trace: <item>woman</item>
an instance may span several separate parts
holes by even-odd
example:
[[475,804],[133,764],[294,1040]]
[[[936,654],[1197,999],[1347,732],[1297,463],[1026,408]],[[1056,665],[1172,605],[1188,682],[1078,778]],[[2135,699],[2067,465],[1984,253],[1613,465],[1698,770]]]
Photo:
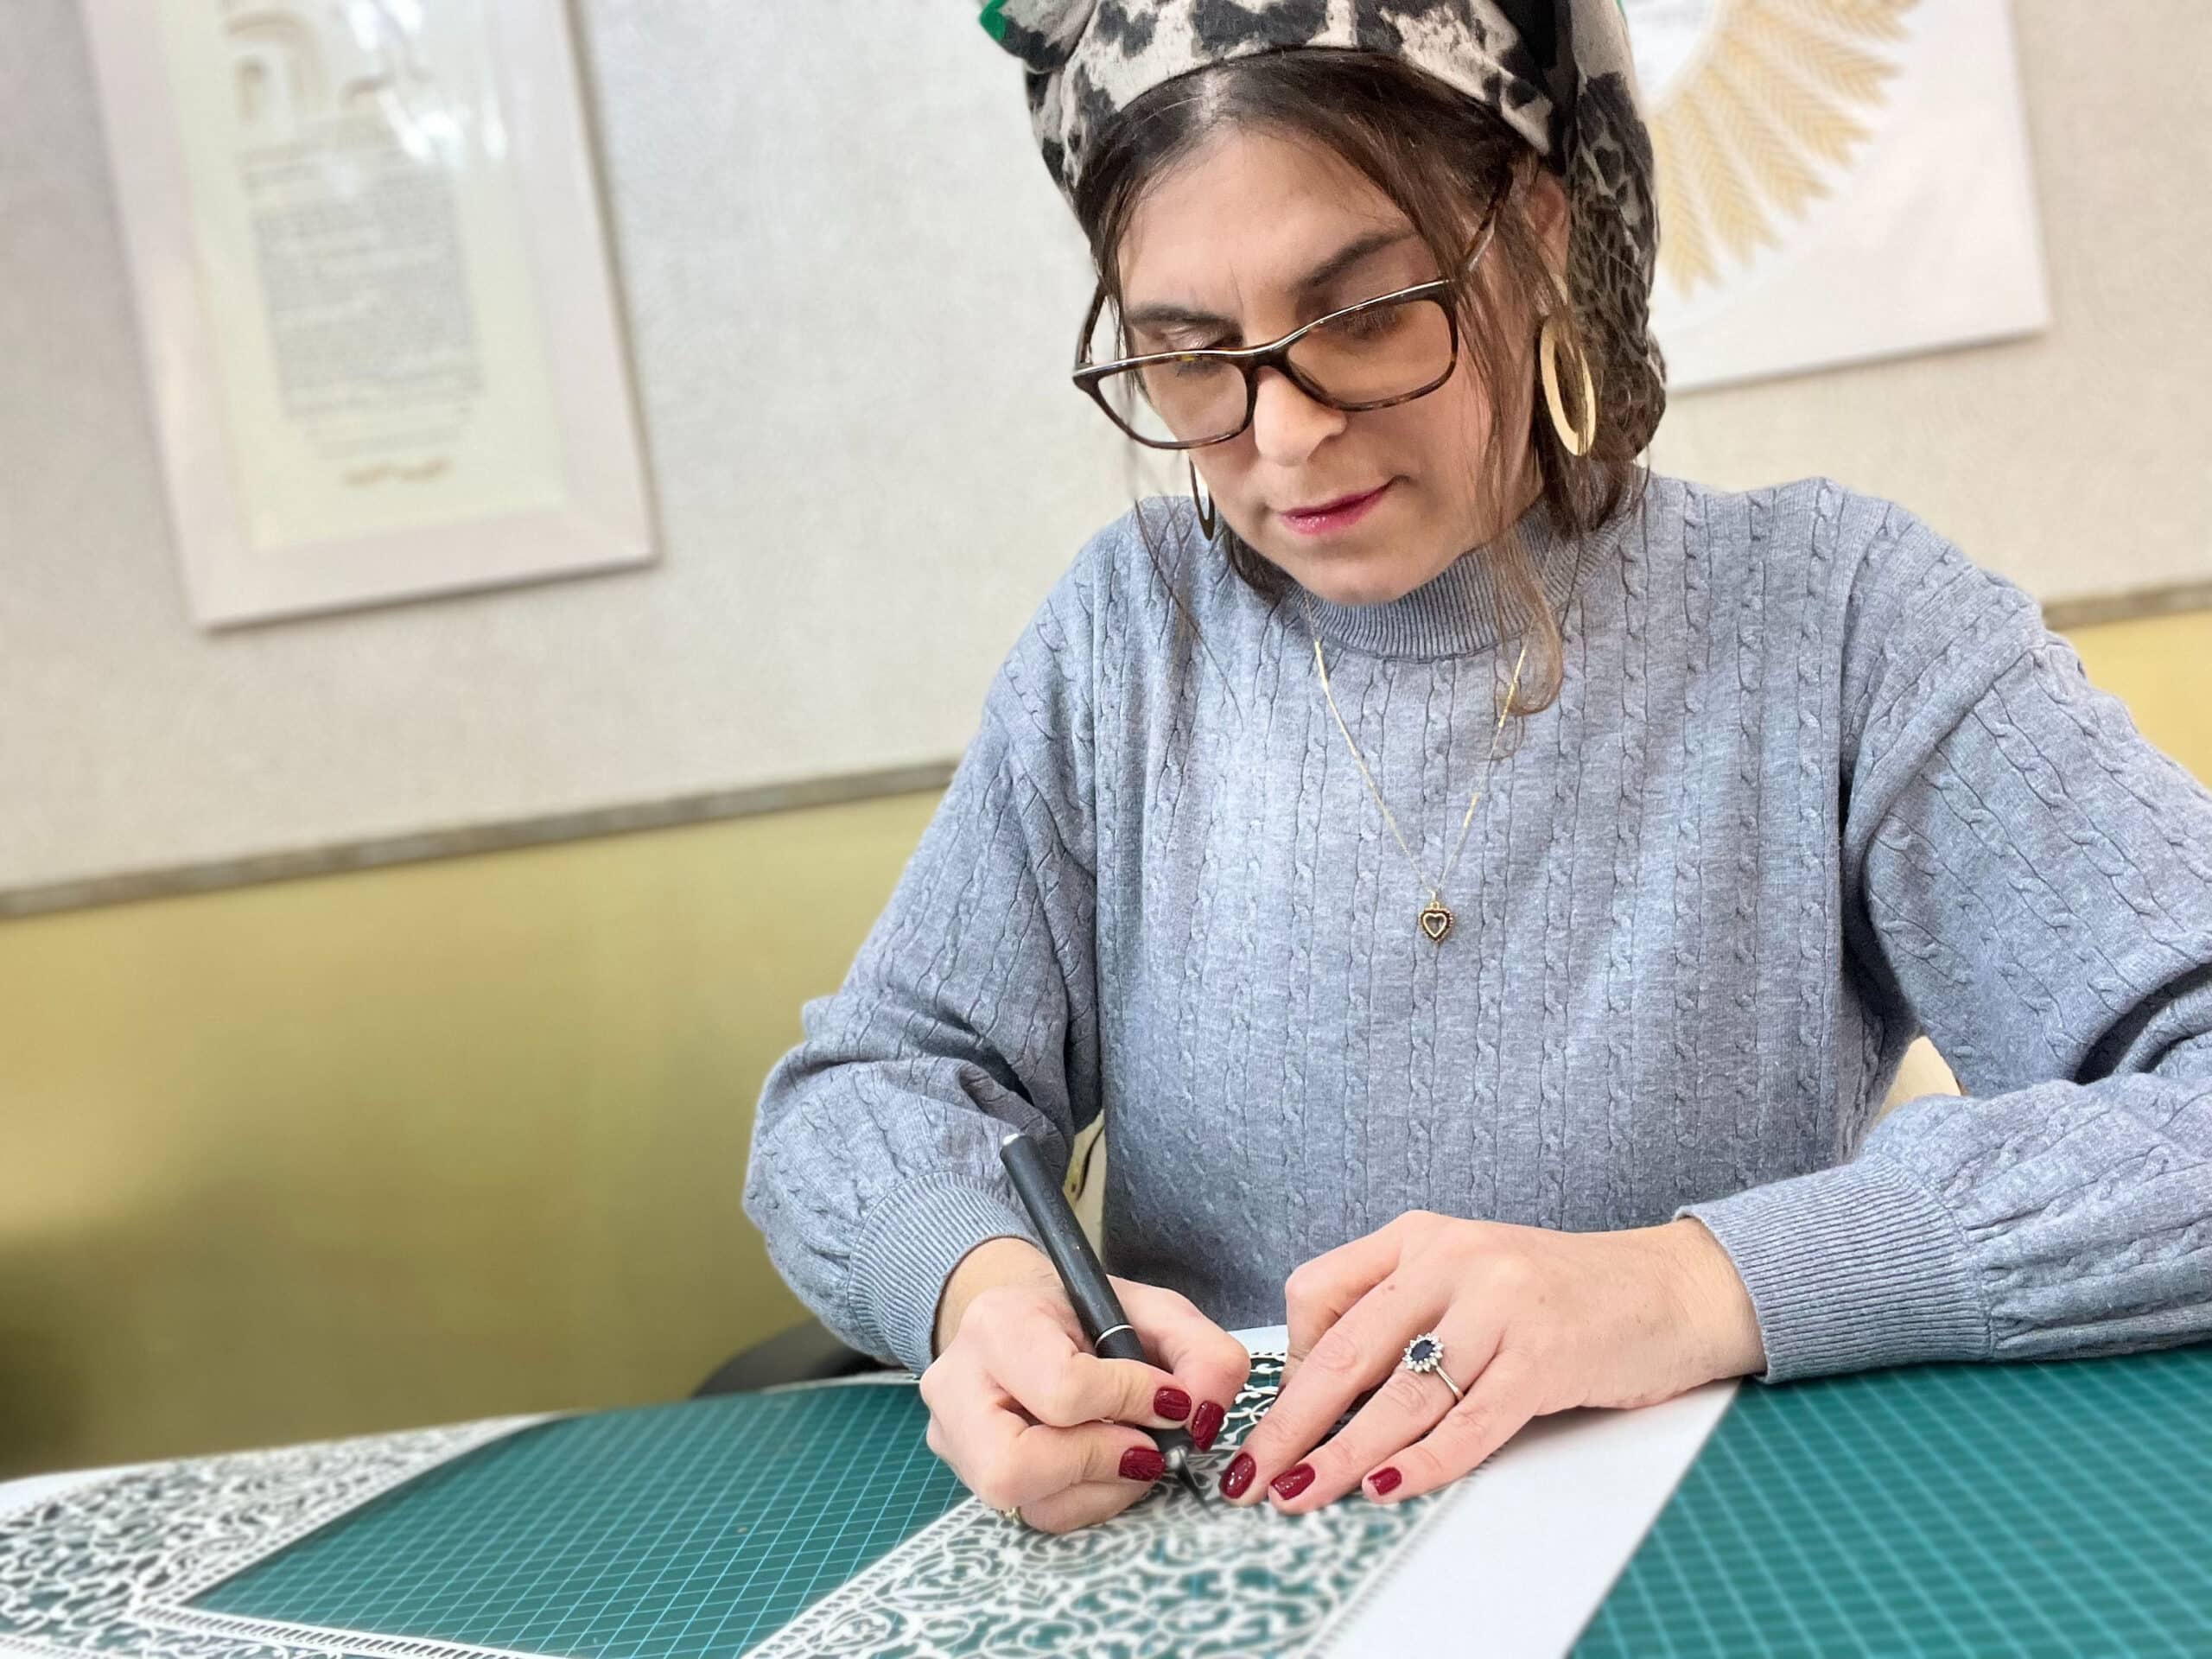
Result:
[[[1104,325],[1077,378],[1132,436],[1190,460],[1192,504],[1148,500],[1088,543],[1002,667],[976,736],[882,920],[764,1090],[746,1196],[782,1273],[841,1337],[922,1370],[934,1446],[985,1500],[1053,1530],[1114,1514],[1161,1472],[1144,1427],[1183,1421],[1208,1445],[1245,1368],[1224,1328],[1287,1320],[1293,1363],[1280,1399],[1222,1478],[1226,1497],[1299,1512],[1351,1493],[1395,1503],[1465,1474],[1535,1414],[1656,1401],[1720,1376],[1787,1379],[1897,1363],[2084,1355],[2188,1341],[2212,1323],[2212,798],[2142,739],[2024,596],[1899,508],[1819,480],[1735,496],[1637,470],[1664,399],[1644,321],[1655,242],[1648,156],[1615,1],[995,0],[983,22],[1023,62],[1043,152],[1092,244]],[[1156,1367],[1090,1358],[996,1160],[1009,1126],[1062,1151],[1102,1112],[1111,1130],[1104,1255]],[[1877,1112],[1907,1042],[1926,1029],[1970,1090]]]

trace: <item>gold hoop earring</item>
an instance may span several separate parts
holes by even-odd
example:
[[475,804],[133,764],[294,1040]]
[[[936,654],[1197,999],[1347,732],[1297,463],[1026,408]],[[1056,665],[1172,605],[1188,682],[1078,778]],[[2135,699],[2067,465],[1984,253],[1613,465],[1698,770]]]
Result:
[[1563,404],[1558,371],[1559,334],[1556,315],[1547,315],[1541,328],[1538,351],[1541,378],[1549,415],[1560,443],[1572,456],[1586,455],[1594,442],[1597,423],[1596,395],[1586,353],[1578,342],[1573,350],[1580,378],[1579,423],[1570,423]]
[[1211,500],[1202,502],[1194,458],[1186,452],[1186,465],[1189,470],[1191,495],[1201,530],[1210,542],[1215,537],[1217,523]]

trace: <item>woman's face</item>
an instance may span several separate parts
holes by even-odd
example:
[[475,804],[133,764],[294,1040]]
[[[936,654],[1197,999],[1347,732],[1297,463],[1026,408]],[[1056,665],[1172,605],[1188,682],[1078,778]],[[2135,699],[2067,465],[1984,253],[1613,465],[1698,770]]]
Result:
[[[1313,401],[1277,370],[1262,371],[1251,426],[1236,437],[1189,452],[1220,513],[1247,543],[1313,594],[1357,606],[1392,601],[1433,578],[1468,550],[1496,539],[1535,499],[1539,486],[1527,435],[1533,359],[1525,342],[1508,349],[1512,407],[1493,410],[1462,342],[1460,361],[1438,390],[1396,406],[1347,414]],[[1324,149],[1274,135],[1228,132],[1156,181],[1134,213],[1119,260],[1132,353],[1266,343],[1329,311],[1443,275],[1403,213],[1357,170]],[[1540,235],[1564,234],[1564,196],[1547,174],[1529,205]],[[1505,460],[1506,491],[1484,488],[1485,458],[1494,427],[1513,435]],[[1298,512],[1372,493],[1364,506],[1313,518]],[[1148,321],[1162,308],[1199,315]],[[1344,251],[1364,241],[1368,251],[1345,262]]]

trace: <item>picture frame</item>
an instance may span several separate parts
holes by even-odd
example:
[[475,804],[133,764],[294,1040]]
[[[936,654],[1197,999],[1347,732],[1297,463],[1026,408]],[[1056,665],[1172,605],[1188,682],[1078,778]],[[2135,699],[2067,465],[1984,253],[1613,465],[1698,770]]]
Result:
[[175,538],[193,618],[211,628],[651,563],[656,555],[635,406],[567,8],[556,0],[442,0],[436,7],[351,7],[334,0],[84,0]]

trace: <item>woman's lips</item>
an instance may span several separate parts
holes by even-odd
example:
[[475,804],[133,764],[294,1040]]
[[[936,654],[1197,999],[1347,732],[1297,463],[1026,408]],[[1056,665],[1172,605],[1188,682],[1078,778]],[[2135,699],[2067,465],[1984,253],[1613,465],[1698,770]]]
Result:
[[1303,535],[1319,536],[1338,532],[1357,522],[1372,508],[1391,485],[1388,483],[1361,495],[1342,498],[1315,511],[1285,510],[1278,515],[1287,526]]

